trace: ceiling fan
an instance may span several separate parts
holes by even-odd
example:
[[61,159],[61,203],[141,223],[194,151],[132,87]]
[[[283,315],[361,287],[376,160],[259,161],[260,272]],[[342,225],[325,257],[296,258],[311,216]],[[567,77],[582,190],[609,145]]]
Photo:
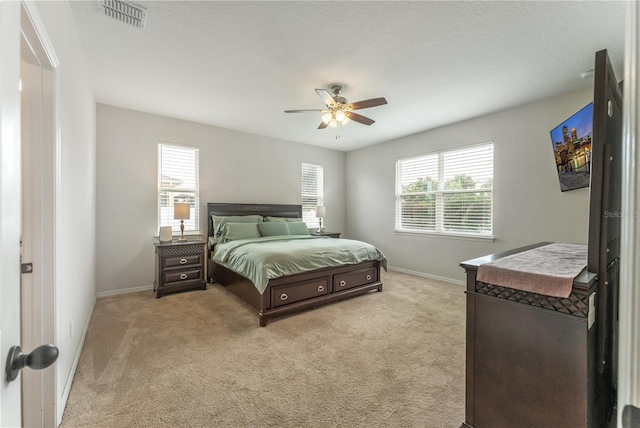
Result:
[[363,109],[387,104],[386,98],[381,97],[352,103],[348,103],[346,99],[340,95],[342,89],[342,85],[333,85],[331,88],[333,95],[324,89],[315,89],[316,93],[322,98],[326,105],[326,109],[285,110],[285,113],[316,112],[323,112],[322,121],[317,129],[323,129],[329,126],[336,127],[346,124],[350,120],[369,126],[376,121],[359,114],[353,112],[353,110]]

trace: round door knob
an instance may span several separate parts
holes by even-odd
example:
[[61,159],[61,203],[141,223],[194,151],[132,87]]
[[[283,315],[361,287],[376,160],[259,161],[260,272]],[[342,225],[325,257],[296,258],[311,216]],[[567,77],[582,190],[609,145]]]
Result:
[[187,259],[183,259],[185,258],[181,259],[179,263],[181,264],[185,264],[187,263]]
[[366,280],[371,280],[372,278],[372,276],[371,275],[367,275],[366,278]]
[[6,379],[9,383],[10,382],[16,379],[20,370],[26,366],[27,366],[35,370],[40,370],[48,367],[55,362],[59,355],[59,351],[57,347],[47,343],[36,348],[30,353],[26,355],[22,353],[20,346],[15,346],[11,347],[7,359],[5,371]]
[[283,294],[280,295],[280,299],[284,301],[285,300],[288,298],[288,295],[283,293]]
[[321,292],[324,291],[324,287],[321,285],[317,287],[317,291]]
[[184,273],[180,275],[180,279],[182,280],[187,279],[188,275],[185,273]]
[[342,282],[341,280],[339,284],[340,286],[344,286],[346,285],[346,281],[342,280]]

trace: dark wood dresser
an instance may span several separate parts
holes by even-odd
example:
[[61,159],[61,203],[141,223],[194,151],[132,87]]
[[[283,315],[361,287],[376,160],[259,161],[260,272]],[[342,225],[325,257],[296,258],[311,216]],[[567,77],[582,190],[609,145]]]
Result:
[[154,289],[157,299],[168,293],[179,291],[195,289],[206,289],[205,263],[206,245],[206,241],[189,241],[185,242],[174,242],[165,244],[155,243],[156,267]]
[[[599,315],[605,311],[599,306],[597,296],[599,289],[597,275],[585,270],[574,281],[571,295],[566,298],[558,298],[485,283],[477,280],[478,266],[550,243],[545,242],[467,261],[461,263],[467,274],[466,292],[467,298],[466,355],[466,407],[464,427],[483,428],[536,427],[571,427],[596,428],[605,427],[614,403],[614,372],[615,356],[612,347],[605,349],[603,361],[598,362],[598,326],[605,321]],[[607,276],[612,285],[617,283],[617,262]],[[606,330],[612,334],[615,326],[607,325]],[[607,302],[614,302],[611,295]],[[616,308],[607,308],[613,313]]]

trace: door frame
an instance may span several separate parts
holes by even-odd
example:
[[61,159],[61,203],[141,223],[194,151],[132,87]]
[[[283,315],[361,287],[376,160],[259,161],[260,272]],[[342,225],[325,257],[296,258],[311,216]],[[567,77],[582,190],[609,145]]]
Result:
[[[37,160],[27,171],[31,171],[25,182],[32,190],[30,198],[22,197],[22,205],[30,215],[25,220],[30,220],[32,224],[22,226],[28,230],[27,239],[23,239],[23,250],[33,258],[22,262],[34,262],[33,273],[29,274],[30,288],[22,290],[21,317],[21,344],[24,352],[29,352],[34,348],[45,343],[58,344],[56,324],[56,287],[58,283],[57,272],[57,239],[59,228],[59,173],[60,145],[56,98],[58,83],[56,69],[59,63],[49,37],[34,2],[21,1],[20,20],[21,41],[28,45],[39,66],[39,118],[30,122],[30,116],[21,117],[21,128],[25,131],[25,125],[34,131],[21,136],[21,142],[31,154],[30,159],[22,159],[21,165]],[[25,370],[22,374],[22,425],[27,426],[57,426],[62,415],[57,415],[56,366],[41,371]]]

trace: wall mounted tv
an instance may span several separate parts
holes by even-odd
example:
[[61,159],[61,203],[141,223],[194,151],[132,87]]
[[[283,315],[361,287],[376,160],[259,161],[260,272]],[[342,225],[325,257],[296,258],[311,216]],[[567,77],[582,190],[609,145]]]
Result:
[[591,153],[593,118],[593,103],[590,103],[556,127],[550,132],[561,191],[567,191],[586,187],[590,185]]

